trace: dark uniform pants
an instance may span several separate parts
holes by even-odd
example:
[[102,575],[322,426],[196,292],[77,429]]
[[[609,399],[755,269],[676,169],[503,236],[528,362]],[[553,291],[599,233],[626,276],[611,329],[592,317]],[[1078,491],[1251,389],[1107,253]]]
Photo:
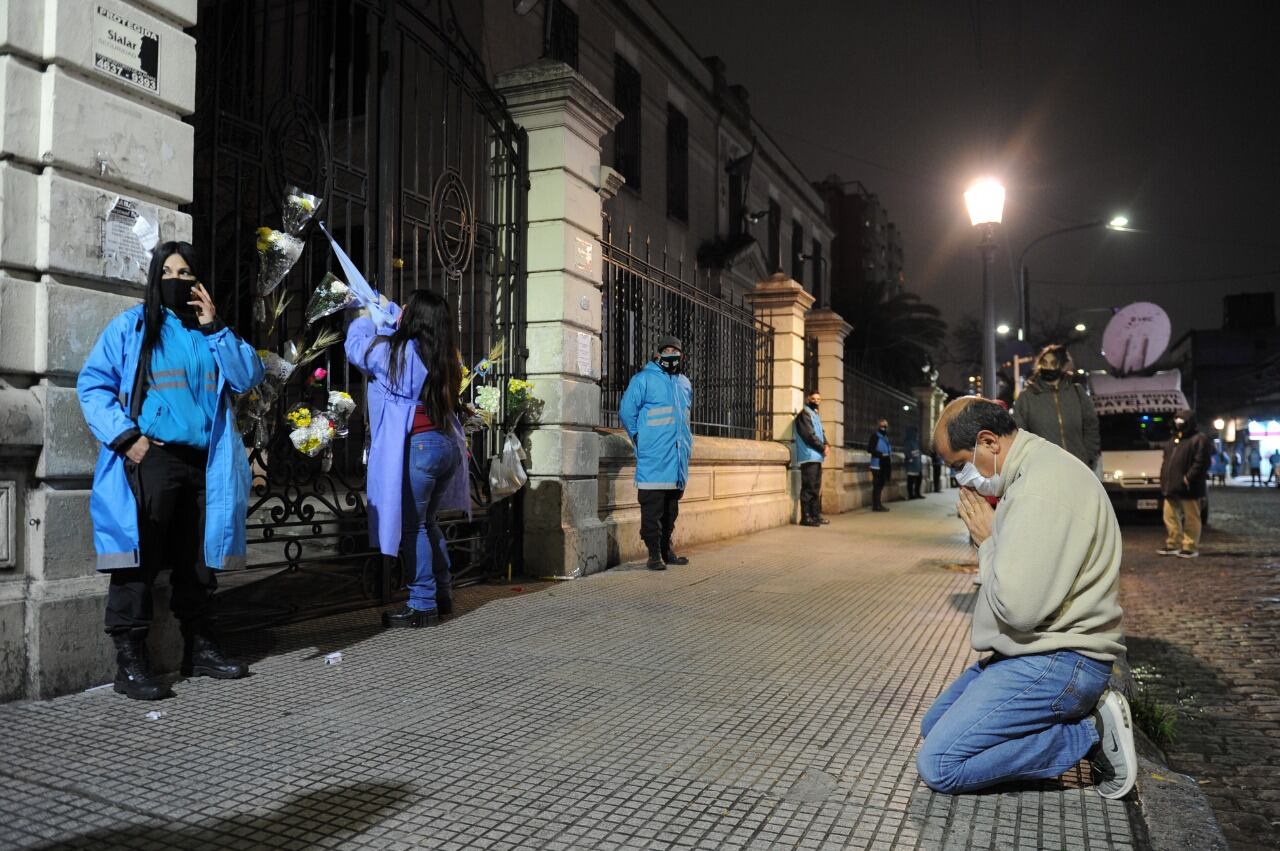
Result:
[[209,611],[210,599],[216,587],[216,574],[205,565],[203,555],[205,508],[206,451],[186,447],[152,444],[140,465],[126,460],[126,472],[138,503],[140,532],[140,567],[111,571],[105,618],[106,631],[111,634],[150,627],[153,617],[153,584],[160,570],[171,569],[171,610],[185,628],[200,630]]
[[822,462],[815,461],[802,463],[800,467],[801,477],[801,505],[802,521],[818,520],[821,515],[821,496]]
[[641,511],[641,537],[650,553],[659,553],[669,550],[679,509],[679,502],[683,494],[683,490],[673,489],[638,489],[638,495]]
[[883,467],[872,471],[873,477],[873,507],[879,507],[883,506],[882,495],[885,486],[888,482],[890,477],[890,470]]

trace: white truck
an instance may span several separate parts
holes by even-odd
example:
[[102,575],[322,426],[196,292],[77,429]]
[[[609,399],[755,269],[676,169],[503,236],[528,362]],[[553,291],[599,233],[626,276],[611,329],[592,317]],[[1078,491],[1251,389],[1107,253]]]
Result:
[[[1124,377],[1094,376],[1091,382],[1093,400],[1099,416],[1101,443],[1100,472],[1104,486],[1118,515],[1161,518],[1163,507],[1160,480],[1164,444],[1173,437],[1173,418],[1176,413],[1189,407],[1181,389],[1181,376],[1179,370],[1168,370],[1149,376]],[[1208,520],[1208,499],[1202,501],[1202,520]]]

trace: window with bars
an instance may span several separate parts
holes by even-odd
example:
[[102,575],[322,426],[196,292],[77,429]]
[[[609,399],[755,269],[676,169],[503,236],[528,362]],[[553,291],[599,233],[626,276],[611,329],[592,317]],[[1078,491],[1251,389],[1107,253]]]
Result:
[[666,146],[667,168],[667,211],[668,215],[682,222],[688,222],[689,214],[689,152],[688,141],[689,133],[687,117],[677,108],[669,102],[668,106]]
[[824,262],[822,243],[816,238],[813,238],[812,243],[810,258],[812,265],[812,279],[813,285],[811,291],[812,294],[820,298],[822,297],[823,270],[822,266]]
[[792,226],[791,249],[791,277],[799,283],[803,283],[804,277],[803,262],[801,258],[804,252],[804,230],[802,224],[797,220],[793,219]]
[[623,118],[615,128],[615,169],[625,177],[627,187],[639,193],[641,187],[641,73],[620,54],[615,54],[614,103],[623,114]]
[[549,58],[563,62],[576,70],[579,64],[579,18],[577,12],[560,2],[548,2],[546,14],[550,15],[548,42],[548,50]]

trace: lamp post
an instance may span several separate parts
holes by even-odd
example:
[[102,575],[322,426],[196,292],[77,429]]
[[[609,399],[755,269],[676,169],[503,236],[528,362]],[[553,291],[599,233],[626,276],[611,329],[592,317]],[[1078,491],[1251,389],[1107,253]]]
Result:
[[1070,226],[1046,233],[1032,240],[1022,251],[1018,259],[1019,277],[1019,319],[1018,338],[1021,342],[1029,337],[1029,274],[1024,260],[1033,247],[1053,237],[1069,233],[1101,227],[1118,231],[1131,231],[1135,229],[1129,227],[1129,220],[1124,215],[1118,215],[1109,220],[1101,219],[1078,225]]
[[996,325],[994,295],[990,271],[996,247],[993,227],[1001,222],[1005,197],[1005,189],[1002,184],[992,178],[984,178],[975,183],[963,194],[972,224],[980,229],[979,249],[982,256],[983,277],[982,374],[983,393],[993,399],[998,393],[996,379],[995,329]]

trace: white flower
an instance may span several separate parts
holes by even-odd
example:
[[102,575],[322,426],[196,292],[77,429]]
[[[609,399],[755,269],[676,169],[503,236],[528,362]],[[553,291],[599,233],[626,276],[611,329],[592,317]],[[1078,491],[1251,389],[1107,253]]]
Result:
[[341,281],[335,279],[330,285],[329,291],[335,295],[345,295],[349,292],[349,288]]
[[330,391],[328,399],[328,407],[337,414],[345,414],[349,413],[355,409],[355,403],[350,395],[341,391]]

